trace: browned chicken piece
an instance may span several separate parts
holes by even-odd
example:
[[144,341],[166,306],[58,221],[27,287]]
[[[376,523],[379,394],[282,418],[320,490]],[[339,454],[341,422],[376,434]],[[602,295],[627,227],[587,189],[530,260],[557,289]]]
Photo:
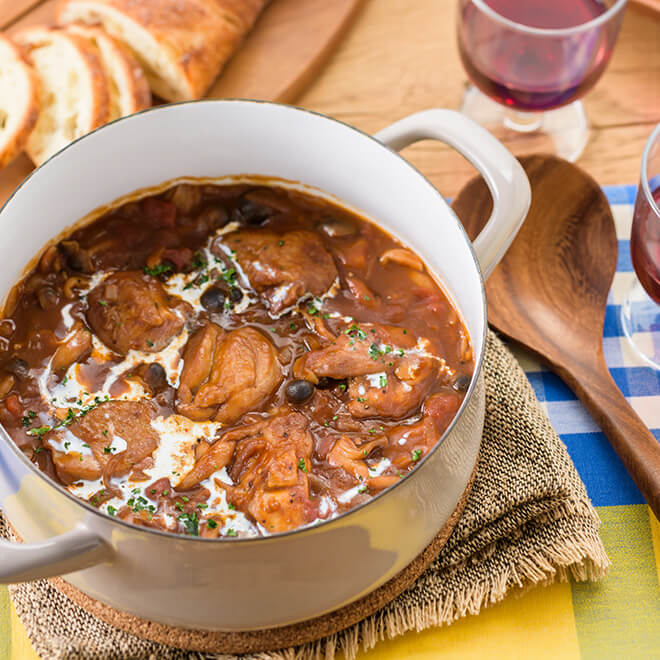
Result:
[[[272,313],[276,314],[293,305],[305,294],[320,295],[328,290],[338,275],[334,261],[317,233],[309,230],[296,230],[279,234],[267,229],[239,230],[218,238],[235,253],[234,258],[239,264],[247,276],[252,287],[259,293],[263,293]],[[215,245],[212,250],[219,255],[224,254],[219,246]]]
[[365,460],[371,452],[376,448],[381,448],[387,446],[387,438],[383,436],[375,439],[362,445],[357,446],[352,439],[347,436],[342,436],[334,445],[328,455],[328,462],[335,467],[340,467],[353,476],[359,481],[366,481],[369,477],[368,467]]
[[313,448],[313,439],[308,427],[308,420],[301,413],[293,412],[279,415],[264,421],[237,428],[224,434],[218,443],[236,443],[234,459],[228,472],[235,485],[225,487],[231,502],[241,510],[248,513],[266,530],[271,533],[281,532],[296,528],[316,518],[318,505],[310,500],[308,474],[311,469],[311,456]]
[[92,329],[105,344],[114,351],[122,355],[126,354],[132,349],[147,352],[158,352],[167,346],[175,335],[180,333],[184,325],[185,313],[189,308],[189,304],[182,301],[172,304],[161,283],[156,279],[137,271],[125,271],[111,274],[89,293],[87,319]]
[[422,419],[417,423],[398,426],[387,431],[389,444],[383,451],[383,455],[390,459],[393,465],[400,470],[406,469],[420,460],[437,444],[449,423],[458,410],[461,402],[460,396],[454,392],[445,392],[432,395],[425,401]]
[[329,345],[321,349],[308,352],[304,357],[304,367],[318,377],[326,377],[339,379],[376,373],[387,370],[389,363],[398,364],[402,356],[402,351],[415,347],[416,339],[402,328],[377,324],[354,324],[347,326],[341,334]]
[[177,490],[184,491],[189,490],[202,481],[208,478],[215,472],[228,465],[233,456],[235,446],[234,442],[223,440],[219,440],[214,443],[208,451],[198,458],[192,470],[186,474],[177,486]]
[[90,331],[80,323],[76,323],[73,328],[71,333],[60,343],[54,354],[50,365],[52,372],[57,373],[65,372],[71,365],[86,358],[92,352],[92,337]]
[[102,474],[102,467],[93,455],[82,455],[78,452],[64,453],[51,447],[51,455],[58,477],[67,485],[80,480],[95,480],[100,478]]
[[[112,476],[121,476],[128,473],[141,461],[152,454],[159,444],[159,436],[150,423],[156,415],[156,406],[152,403],[145,400],[135,402],[131,401],[108,401],[100,404],[85,415],[80,417],[64,429],[53,432],[51,439],[66,441],[66,436],[69,432],[76,436],[91,449],[92,455],[83,455],[80,462],[80,455],[74,452],[70,455],[52,450],[53,459],[59,476],[67,483],[82,479],[97,479],[102,475],[107,483]],[[126,449],[115,453],[111,447],[115,434],[127,443]]]
[[329,345],[321,349],[308,352],[295,367],[297,374],[312,380],[321,377],[339,379],[350,378],[348,390],[351,400],[348,406],[350,413],[357,418],[384,417],[399,419],[415,411],[420,405],[444,365],[444,361],[432,353],[431,344],[424,352],[417,349],[418,339],[402,328],[378,324],[351,324]]
[[195,420],[213,419],[228,424],[236,421],[247,412],[255,410],[263,405],[282,381],[282,372],[275,347],[260,331],[250,327],[244,327],[227,333],[216,324],[210,323],[197,331],[189,340],[184,351],[184,364],[181,375],[176,404],[178,412]]
[[400,359],[394,368],[389,367],[376,377],[359,377],[351,379],[347,392],[351,398],[348,408],[351,414],[357,418],[382,417],[397,419],[405,417],[418,409],[438,376],[438,368],[440,364],[435,356],[410,354]]

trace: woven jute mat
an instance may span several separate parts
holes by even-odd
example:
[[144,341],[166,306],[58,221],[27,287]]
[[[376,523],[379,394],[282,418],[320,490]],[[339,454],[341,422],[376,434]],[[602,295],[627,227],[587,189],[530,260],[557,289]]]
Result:
[[[242,656],[256,660],[308,660],[333,657],[340,650],[351,660],[360,648],[370,649],[381,639],[449,623],[499,601],[509,592],[519,593],[532,586],[560,580],[596,580],[604,575],[610,563],[598,534],[599,520],[564,446],[547,419],[517,361],[500,340],[490,332],[485,359],[486,393],[486,420],[479,459],[466,505],[450,536],[427,570],[409,587],[375,613],[345,629],[301,645]],[[238,656],[193,652],[147,640],[101,621],[90,613],[95,607],[82,608],[47,580],[10,586],[13,603],[37,653],[43,658],[226,658]],[[10,530],[0,515],[0,535],[12,539]],[[426,560],[438,551],[431,545]],[[72,592],[68,593],[77,601],[87,604]]]

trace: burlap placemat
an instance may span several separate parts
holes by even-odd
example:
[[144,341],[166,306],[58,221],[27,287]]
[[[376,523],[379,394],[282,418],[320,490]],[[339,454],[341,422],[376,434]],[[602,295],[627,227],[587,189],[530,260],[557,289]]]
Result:
[[[376,614],[339,633],[302,646],[242,657],[263,660],[307,660],[333,657],[339,649],[351,660],[361,646],[368,649],[384,638],[449,623],[502,599],[507,593],[558,580],[593,580],[605,575],[609,562],[598,534],[599,520],[565,447],[552,428],[517,361],[500,340],[490,332],[485,360],[486,390],[486,422],[474,484],[464,512],[443,550],[423,575],[413,585]],[[67,599],[47,581],[10,586],[11,597],[36,651],[43,658],[230,658],[234,656],[191,653],[147,641],[103,623]],[[12,537],[0,514],[0,536]]]

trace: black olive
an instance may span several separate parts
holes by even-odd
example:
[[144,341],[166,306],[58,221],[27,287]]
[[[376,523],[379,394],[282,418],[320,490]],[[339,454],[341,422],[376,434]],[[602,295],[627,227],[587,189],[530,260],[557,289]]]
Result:
[[201,296],[200,301],[204,308],[210,311],[216,312],[224,310],[225,298],[225,293],[218,288],[211,286],[206,289]]
[[243,293],[241,289],[237,287],[232,287],[229,292],[231,301],[234,302],[240,302],[243,298]]
[[463,392],[467,391],[471,381],[471,377],[465,374],[460,374],[455,380],[452,385],[453,389],[459,392]]
[[242,198],[238,206],[232,211],[232,220],[245,224],[253,226],[259,226],[266,222],[274,213],[273,209],[262,205],[245,198]]
[[162,390],[168,385],[164,368],[158,363],[151,363],[145,370],[143,379],[146,385],[154,391]]
[[5,365],[5,369],[17,377],[23,379],[27,377],[29,372],[29,367],[28,363],[24,360],[16,357],[12,357]]
[[314,385],[309,381],[303,379],[299,379],[290,382],[286,387],[286,395],[288,400],[293,403],[302,403],[311,397],[314,392]]

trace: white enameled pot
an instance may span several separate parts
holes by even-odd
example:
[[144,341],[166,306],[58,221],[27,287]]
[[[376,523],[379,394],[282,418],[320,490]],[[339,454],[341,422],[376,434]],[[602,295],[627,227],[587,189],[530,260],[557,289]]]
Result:
[[[50,239],[93,210],[132,192],[181,177],[207,177],[222,180],[233,175],[258,175],[288,180],[293,187],[319,189],[368,216],[422,256],[460,310],[475,349],[476,369],[465,402],[440,443],[411,474],[372,501],[323,524],[265,538],[216,540],[177,536],[127,524],[101,513],[74,497],[35,468],[0,427],[0,507],[25,544],[0,543],[0,582],[15,582],[59,575],[88,595],[118,609],[161,623],[201,629],[234,631],[286,625],[331,611],[367,594],[398,573],[417,556],[449,518],[466,487],[476,462],[484,418],[483,354],[486,331],[485,299],[482,272],[487,276],[511,242],[529,207],[531,190],[523,170],[511,154],[486,131],[455,111],[431,110],[409,116],[372,137],[340,122],[308,111],[270,103],[236,100],[214,100],[159,107],[116,121],[69,145],[39,168],[21,185],[0,212],[0,296],[4,298],[30,261]],[[458,220],[437,190],[395,150],[425,138],[440,140],[460,151],[486,177],[494,199],[493,215],[472,246]]]

